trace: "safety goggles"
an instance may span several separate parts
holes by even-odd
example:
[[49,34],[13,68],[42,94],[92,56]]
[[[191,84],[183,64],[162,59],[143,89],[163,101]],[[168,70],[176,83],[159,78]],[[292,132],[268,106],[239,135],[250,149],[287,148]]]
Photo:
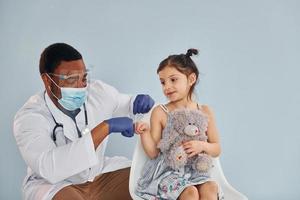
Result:
[[88,70],[84,71],[86,72],[81,73],[67,74],[69,75],[63,74],[48,73],[48,75],[55,77],[57,77],[59,81],[58,85],[62,86],[63,87],[78,87],[81,85],[86,85],[89,81],[90,71]]

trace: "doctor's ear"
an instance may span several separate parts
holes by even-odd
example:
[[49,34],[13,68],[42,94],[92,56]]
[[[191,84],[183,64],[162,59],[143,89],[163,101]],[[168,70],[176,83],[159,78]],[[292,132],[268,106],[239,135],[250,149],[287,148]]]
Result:
[[50,80],[46,73],[42,73],[44,74],[41,74],[41,77],[44,83],[45,87],[50,87]]

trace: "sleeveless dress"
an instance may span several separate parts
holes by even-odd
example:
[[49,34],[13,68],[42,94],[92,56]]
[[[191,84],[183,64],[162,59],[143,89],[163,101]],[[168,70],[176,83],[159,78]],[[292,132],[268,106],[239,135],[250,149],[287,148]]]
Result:
[[[138,181],[137,186],[135,191],[136,195],[144,199],[149,200],[176,200],[185,188],[192,185],[198,185],[206,182],[211,180],[209,174],[201,174],[193,169],[191,165],[185,165],[181,171],[175,170],[168,166],[164,160],[164,156],[161,152],[155,159],[151,159],[147,160],[143,168],[142,172],[141,177]],[[169,112],[165,105],[160,105],[163,110],[167,113],[167,121],[166,126],[163,131],[161,135],[167,134],[167,126],[170,125],[170,116],[174,111]],[[219,186],[219,200],[224,199]],[[201,111],[198,104],[198,111]],[[161,140],[165,139],[163,136]],[[202,119],[207,119],[206,117]]]

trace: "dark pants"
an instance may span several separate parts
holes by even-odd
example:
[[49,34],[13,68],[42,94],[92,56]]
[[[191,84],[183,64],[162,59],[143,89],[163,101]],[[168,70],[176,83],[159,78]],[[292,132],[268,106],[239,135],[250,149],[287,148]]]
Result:
[[129,193],[129,176],[130,168],[125,168],[119,170],[103,174],[95,178],[93,182],[88,182],[81,184],[67,186],[63,188],[54,196],[53,200],[132,200],[132,199]]

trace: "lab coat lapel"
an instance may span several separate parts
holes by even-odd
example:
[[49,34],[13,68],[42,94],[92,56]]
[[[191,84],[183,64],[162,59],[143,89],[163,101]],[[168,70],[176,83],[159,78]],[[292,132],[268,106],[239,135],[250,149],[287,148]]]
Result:
[[78,136],[75,124],[72,119],[57,108],[50,98],[47,93],[45,93],[45,97],[47,106],[48,106],[50,111],[57,122],[63,124],[63,132],[65,137],[72,141],[76,140],[78,137]]
[[72,119],[68,120],[64,122],[63,121],[64,127],[63,132],[66,138],[67,137],[69,140],[74,141],[78,138],[78,136],[77,132],[76,127],[73,121],[71,120]]
[[76,117],[76,119],[77,125],[80,131],[84,129],[85,127],[85,121],[84,110],[83,106],[82,106],[80,111]]

